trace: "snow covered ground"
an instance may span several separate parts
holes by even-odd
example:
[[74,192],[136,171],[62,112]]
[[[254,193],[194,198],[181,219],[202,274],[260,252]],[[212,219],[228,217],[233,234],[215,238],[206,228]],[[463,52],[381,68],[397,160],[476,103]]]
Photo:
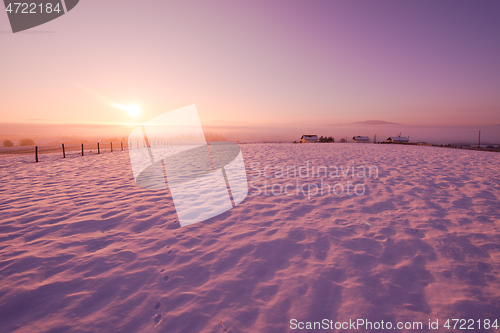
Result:
[[[127,151],[62,158],[58,155],[42,155],[38,164],[32,163],[32,156],[0,158],[0,332],[295,332],[293,323],[319,322],[325,319],[340,323],[361,319],[373,322],[423,322],[423,331],[428,331],[428,322],[439,320],[440,332],[447,319],[500,320],[500,154],[496,153],[428,147],[361,144],[254,144],[241,146],[249,180],[249,196],[238,206],[209,220],[180,228],[169,190],[146,190],[135,186]],[[330,330],[313,329],[308,331],[353,331],[334,328]],[[496,330],[478,329],[476,324],[474,332]],[[357,331],[367,331],[363,325]]]

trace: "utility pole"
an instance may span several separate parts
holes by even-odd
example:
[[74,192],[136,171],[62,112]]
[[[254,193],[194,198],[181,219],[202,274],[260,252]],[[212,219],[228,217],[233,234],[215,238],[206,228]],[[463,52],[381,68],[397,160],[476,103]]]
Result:
[[479,133],[478,146],[479,151],[480,149],[480,136],[481,132],[479,129]]

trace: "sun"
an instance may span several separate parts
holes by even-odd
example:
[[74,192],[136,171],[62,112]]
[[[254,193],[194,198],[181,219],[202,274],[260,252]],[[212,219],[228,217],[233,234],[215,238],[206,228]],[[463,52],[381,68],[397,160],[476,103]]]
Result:
[[134,104],[127,106],[126,109],[130,116],[135,117],[139,116],[141,112],[141,111],[140,107]]
[[141,113],[141,108],[135,104],[133,104],[126,106],[119,104],[112,104],[113,107],[120,109],[127,112],[130,116],[134,118],[139,116]]

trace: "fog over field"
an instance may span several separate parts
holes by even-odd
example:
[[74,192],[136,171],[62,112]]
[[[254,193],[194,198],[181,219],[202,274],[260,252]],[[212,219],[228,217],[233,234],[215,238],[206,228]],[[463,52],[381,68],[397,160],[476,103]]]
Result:
[[[410,142],[425,142],[439,144],[450,144],[457,143],[478,145],[478,132],[481,131],[481,143],[500,145],[500,125],[468,126],[413,126],[401,124],[362,123],[333,124],[329,125],[295,124],[247,124],[239,122],[207,121],[202,123],[205,132],[209,135],[219,135],[230,141],[251,142],[289,142],[298,141],[303,134],[316,134],[320,136],[332,136],[337,142],[342,138],[346,138],[351,142],[353,136],[359,135],[366,136],[373,140],[375,135],[378,142],[385,141],[388,137],[402,135],[410,138]],[[137,123],[109,124],[70,124],[47,122],[33,122],[29,123],[0,123],[0,141],[8,139],[12,141],[27,137],[32,138],[38,144],[84,140],[93,142],[109,138],[116,138],[120,141],[127,137],[131,130],[136,127]]]

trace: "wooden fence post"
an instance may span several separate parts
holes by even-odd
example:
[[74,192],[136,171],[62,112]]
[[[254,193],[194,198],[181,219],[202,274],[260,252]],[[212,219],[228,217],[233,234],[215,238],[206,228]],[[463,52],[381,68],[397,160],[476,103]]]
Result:
[[121,146],[121,150],[123,151],[123,142],[120,142]]
[[81,147],[81,153],[83,157],[84,155],[84,145],[82,142]]
[[35,152],[36,162],[39,162],[38,157],[38,148],[39,147],[35,146]]
[[100,150],[99,143],[97,143],[97,146],[98,154],[100,154]]
[[63,158],[65,158],[65,148],[64,144],[62,144]]
[[112,153],[113,151],[112,142],[110,142],[111,150]]

